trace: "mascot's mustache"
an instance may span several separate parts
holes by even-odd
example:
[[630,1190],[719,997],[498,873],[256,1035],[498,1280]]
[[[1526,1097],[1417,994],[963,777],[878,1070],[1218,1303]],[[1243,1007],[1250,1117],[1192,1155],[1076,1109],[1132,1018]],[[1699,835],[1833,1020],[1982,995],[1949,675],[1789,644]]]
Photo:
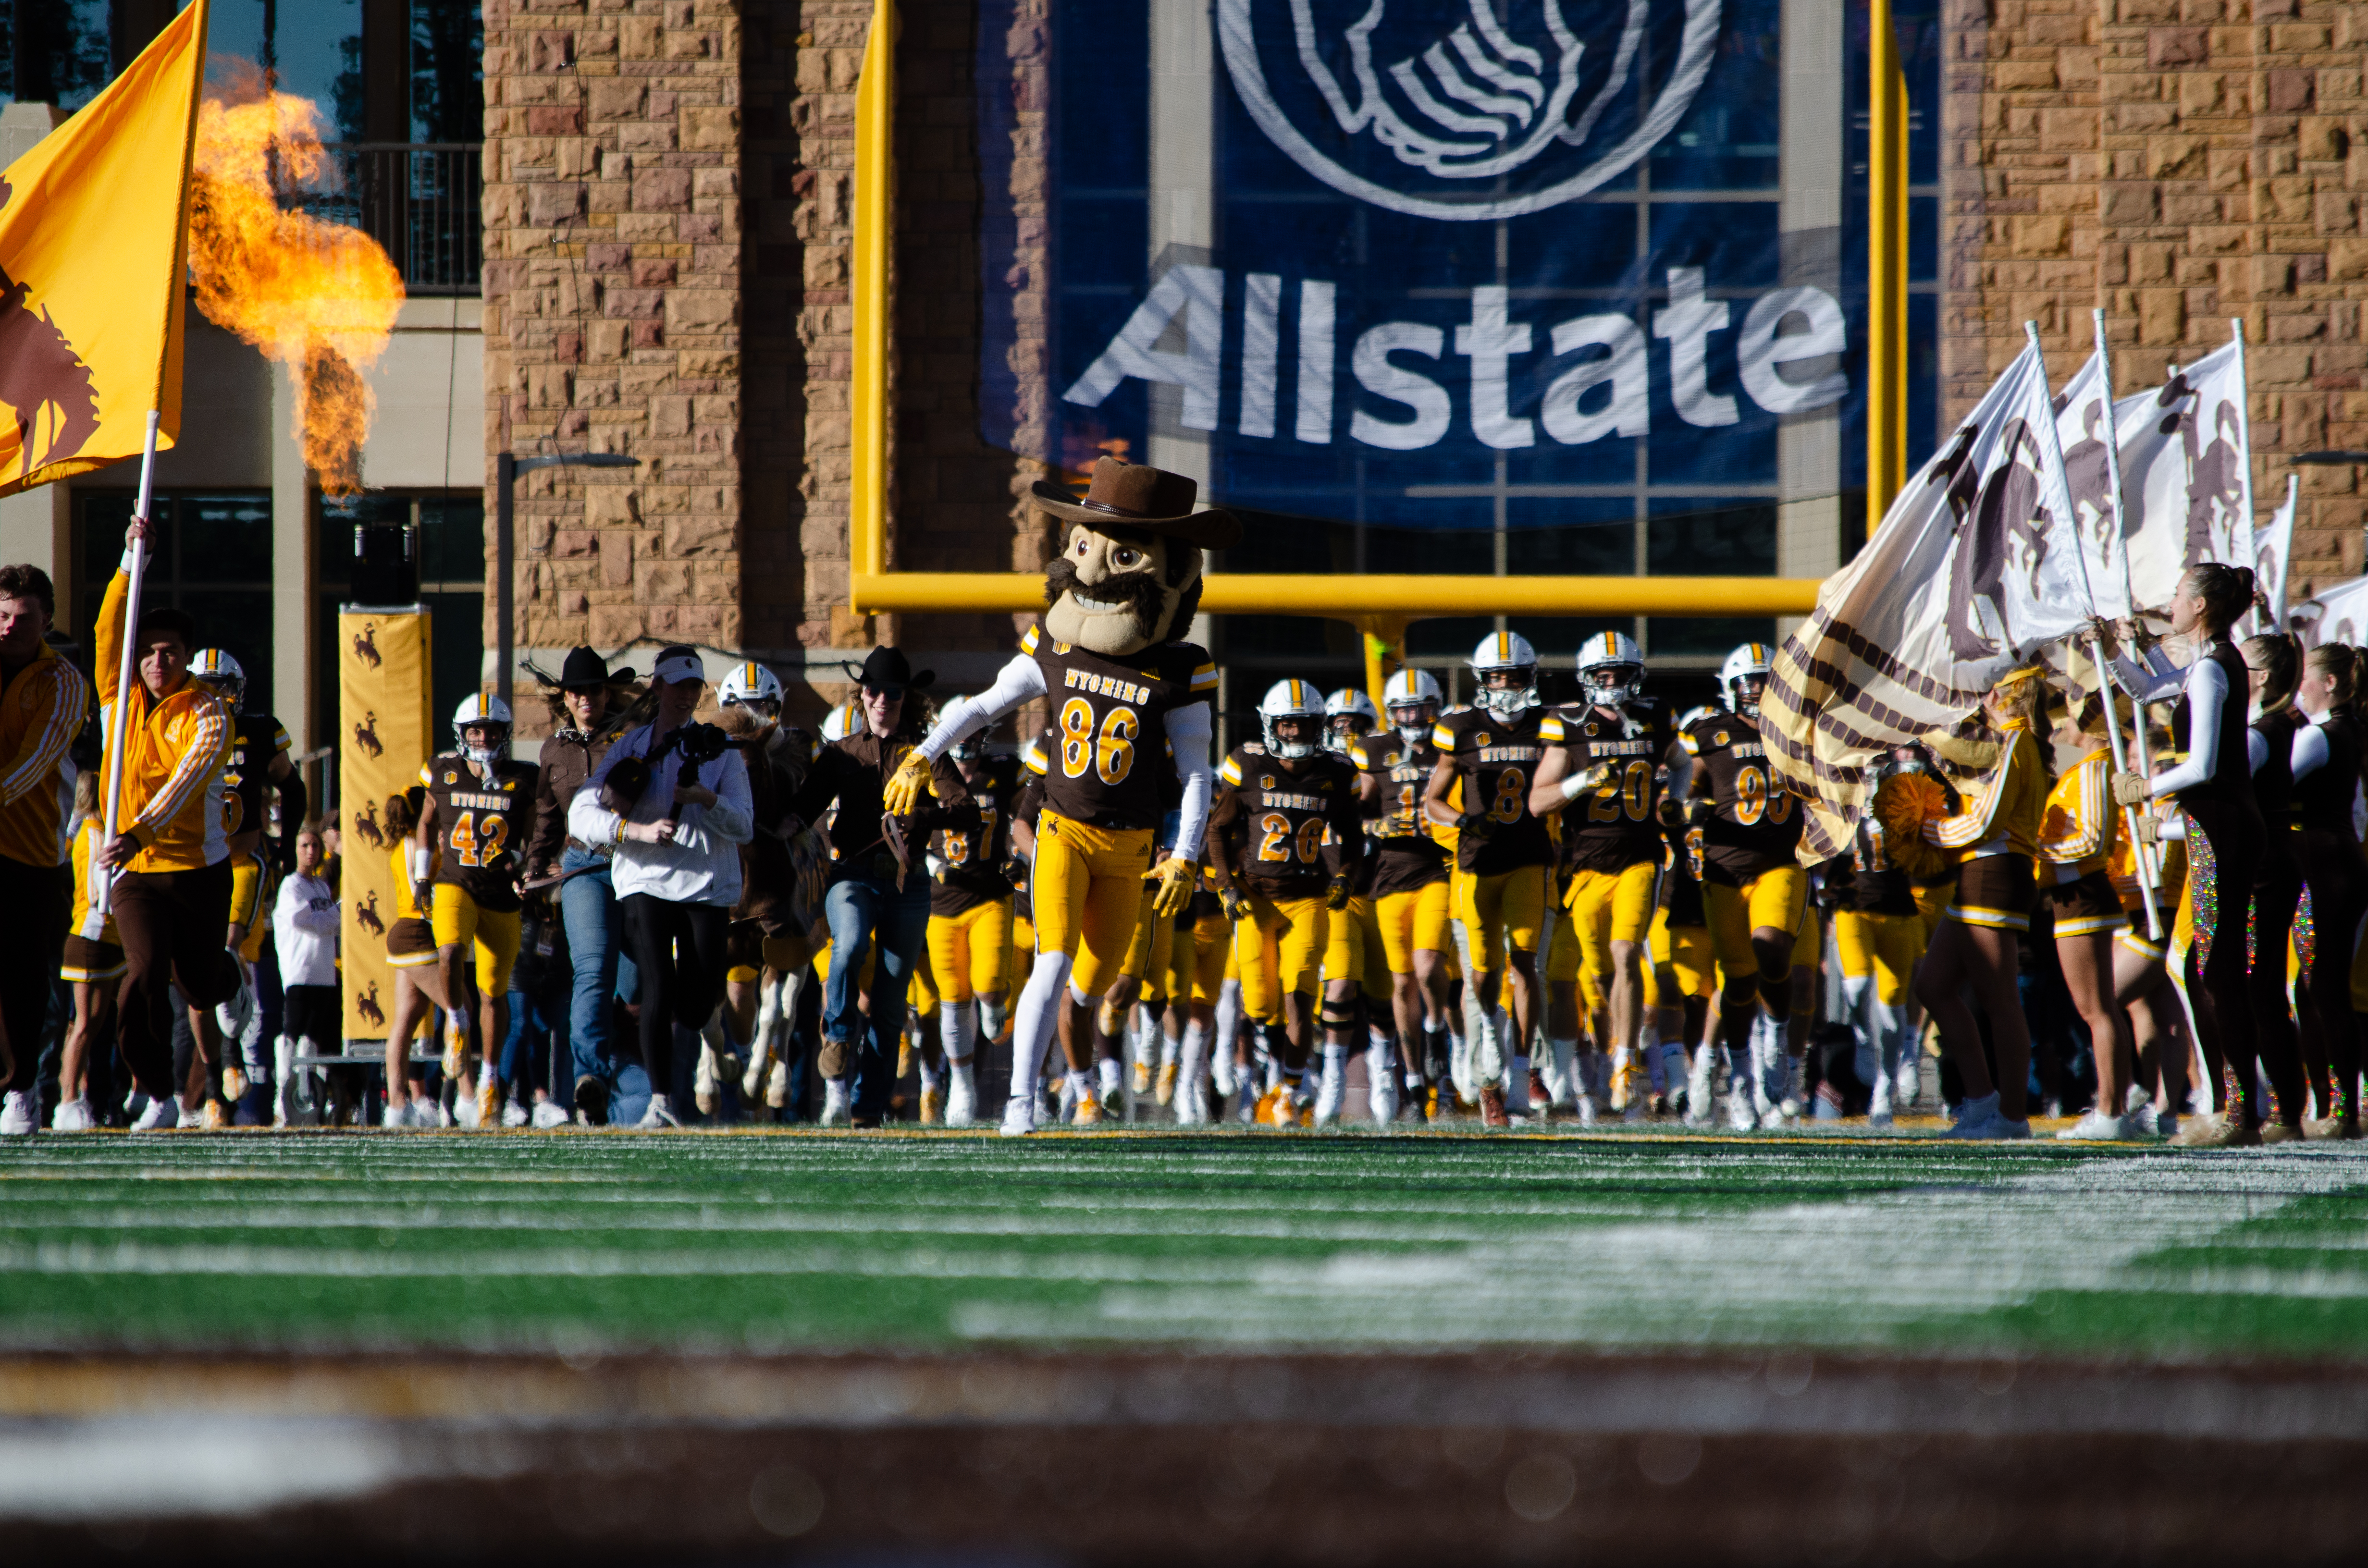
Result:
[[1046,598],[1049,606],[1065,592],[1103,605],[1121,607],[1133,616],[1140,637],[1146,641],[1156,638],[1167,606],[1166,590],[1154,572],[1124,573],[1090,586],[1081,584],[1076,568],[1065,557],[1053,562],[1046,572]]

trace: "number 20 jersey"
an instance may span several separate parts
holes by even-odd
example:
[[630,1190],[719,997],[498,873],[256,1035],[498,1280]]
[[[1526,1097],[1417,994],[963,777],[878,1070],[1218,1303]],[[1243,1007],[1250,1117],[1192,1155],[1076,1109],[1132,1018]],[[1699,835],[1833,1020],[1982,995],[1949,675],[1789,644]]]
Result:
[[1614,874],[1634,864],[1661,861],[1663,846],[1655,809],[1657,794],[1656,772],[1671,742],[1666,712],[1656,701],[1646,697],[1627,705],[1621,718],[1608,717],[1593,705],[1565,707],[1547,715],[1541,726],[1542,740],[1568,748],[1572,774],[1600,764],[1613,769],[1603,787],[1563,809],[1563,835],[1566,863],[1575,869]]
[[1156,830],[1171,802],[1175,769],[1167,754],[1166,715],[1214,698],[1218,678],[1209,653],[1193,644],[1173,642],[1147,648],[1127,658],[1113,658],[1052,639],[1039,625],[1026,632],[1021,647],[1041,666],[1053,733],[1048,744],[1050,767],[1044,778],[1045,804],[1068,820],[1110,830]]
[[532,824],[538,776],[534,766],[505,760],[497,765],[492,781],[484,780],[464,756],[450,753],[432,759],[422,770],[422,778],[437,809],[439,859],[434,881],[461,887],[482,910],[504,914],[522,907],[514,887]]
[[[1708,777],[1715,812],[1704,828],[1704,881],[1736,886],[1767,870],[1793,864],[1802,825],[1798,801],[1771,775],[1757,725],[1735,713],[1720,710],[1698,719],[1679,734],[1686,750]],[[1702,793],[1698,781],[1692,793]]]

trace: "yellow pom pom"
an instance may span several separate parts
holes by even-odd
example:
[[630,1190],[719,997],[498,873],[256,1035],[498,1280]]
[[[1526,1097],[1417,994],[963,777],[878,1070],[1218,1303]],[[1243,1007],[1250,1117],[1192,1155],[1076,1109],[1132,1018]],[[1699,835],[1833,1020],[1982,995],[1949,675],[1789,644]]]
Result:
[[1927,821],[1944,818],[1949,814],[1948,794],[1940,782],[1923,774],[1896,774],[1884,782],[1869,804],[1884,835],[1884,846],[1892,862],[1915,881],[1932,881],[1944,877],[1954,861],[1946,852],[1924,841],[1922,827]]

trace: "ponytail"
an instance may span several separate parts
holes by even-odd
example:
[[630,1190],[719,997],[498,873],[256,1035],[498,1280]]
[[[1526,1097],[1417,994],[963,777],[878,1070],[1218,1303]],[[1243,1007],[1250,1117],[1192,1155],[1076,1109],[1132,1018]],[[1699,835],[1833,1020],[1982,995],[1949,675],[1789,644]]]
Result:
[[2250,568],[2214,562],[2199,562],[2188,568],[2188,574],[2214,631],[2224,631],[2242,619],[2259,601],[2255,574]]
[[2248,665],[2261,672],[2263,678],[2260,704],[2263,716],[2287,711],[2292,706],[2298,677],[2298,663],[2294,642],[2283,634],[2264,634],[2247,639],[2240,649]]

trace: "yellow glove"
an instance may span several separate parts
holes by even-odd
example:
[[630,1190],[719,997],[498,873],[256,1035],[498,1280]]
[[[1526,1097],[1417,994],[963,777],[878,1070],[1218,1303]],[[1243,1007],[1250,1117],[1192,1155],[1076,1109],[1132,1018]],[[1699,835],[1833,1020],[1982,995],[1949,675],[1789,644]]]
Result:
[[916,749],[907,751],[882,789],[883,810],[893,815],[906,816],[914,813],[922,800],[935,794],[930,764]]
[[1162,917],[1173,917],[1184,909],[1192,895],[1198,875],[1198,866],[1179,857],[1171,856],[1154,868],[1153,878],[1156,884],[1154,900],[1154,914]]

